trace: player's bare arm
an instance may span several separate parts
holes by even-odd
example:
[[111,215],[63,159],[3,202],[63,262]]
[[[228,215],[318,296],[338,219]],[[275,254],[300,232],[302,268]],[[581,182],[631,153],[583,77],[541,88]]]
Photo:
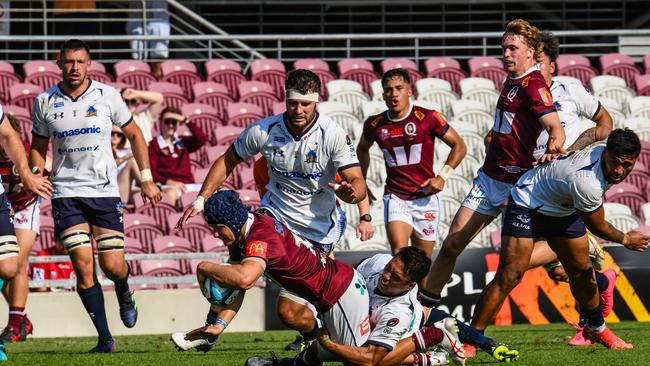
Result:
[[570,152],[583,149],[596,141],[604,140],[608,137],[612,130],[613,121],[611,116],[604,106],[601,104],[599,109],[595,116],[591,119],[596,123],[596,126],[583,131],[573,144],[566,150]]
[[47,150],[49,143],[49,139],[34,135],[32,135],[32,141],[29,152],[29,163],[32,168],[38,168],[38,172],[43,172],[46,160],[46,156]]
[[204,276],[213,278],[218,283],[222,286],[233,289],[251,289],[264,272],[265,268],[261,263],[256,260],[246,260],[240,264],[228,265],[223,265],[205,261],[200,263],[197,269],[197,273]]
[[234,153],[232,145],[230,146],[223,155],[216,159],[216,160],[212,165],[206,178],[193,205],[189,207],[184,211],[183,215],[179,220],[176,225],[177,230],[181,230],[189,218],[194,216],[203,210],[203,202],[213,194],[230,175],[236,166],[243,161]]
[[563,146],[566,138],[565,132],[562,126],[557,112],[550,112],[539,118],[539,121],[550,136],[547,141],[547,149],[544,155],[539,159],[538,163],[543,163],[554,160],[558,155],[564,152]]
[[347,364],[365,366],[378,365],[381,360],[388,354],[388,349],[379,346],[371,345],[364,347],[357,347],[340,344],[329,340],[329,335],[324,327],[318,339],[323,348],[345,360]]
[[[245,291],[242,291],[238,297],[230,304],[226,306],[220,306],[212,305],[211,308],[214,312],[219,314],[219,318],[229,324],[230,324],[237,314],[243,302],[245,295]],[[221,335],[225,329],[224,325],[220,322],[213,325],[208,325],[192,330],[186,334],[185,339],[191,341],[199,339],[209,339]]]
[[3,121],[0,124],[0,144],[4,149],[8,157],[14,164],[24,186],[28,191],[32,192],[45,199],[47,199],[51,196],[52,190],[51,182],[45,177],[33,174],[29,168],[28,161],[23,144],[17,132],[11,126],[6,117],[3,117]]
[[329,183],[329,186],[334,189],[338,198],[348,203],[357,203],[366,198],[367,194],[366,184],[359,166],[355,166],[339,171],[339,173],[343,179],[339,186],[334,183]]
[[594,211],[589,213],[582,213],[581,216],[587,228],[595,235],[609,241],[620,243],[628,249],[638,251],[645,251],[650,241],[650,237],[639,232],[635,231],[624,233],[605,220],[605,211],[602,205],[601,207]]
[[426,180],[421,186],[425,189],[428,194],[436,194],[442,191],[446,180],[452,172],[460,163],[465,156],[467,151],[467,147],[464,141],[454,128],[450,126],[447,131],[442,137],[442,141],[451,148],[450,152],[441,171],[434,177]]
[[148,152],[147,146],[141,131],[139,127],[134,123],[129,123],[121,128],[124,134],[130,142],[131,144],[134,157],[141,172],[142,197],[145,202],[149,200],[153,206],[162,199],[162,193],[156,184],[155,184],[151,175]]

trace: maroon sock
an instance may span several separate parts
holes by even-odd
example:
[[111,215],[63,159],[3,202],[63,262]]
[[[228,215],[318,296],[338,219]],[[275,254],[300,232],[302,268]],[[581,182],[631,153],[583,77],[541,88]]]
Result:
[[17,330],[21,329],[20,328],[20,324],[23,319],[26,315],[24,311],[26,309],[23,307],[15,307],[11,306],[9,309],[9,316],[8,325],[14,329]]
[[428,327],[424,327],[412,334],[412,338],[415,344],[417,350],[425,352],[429,348],[441,342],[443,338],[443,334],[442,331],[434,326],[430,326]]

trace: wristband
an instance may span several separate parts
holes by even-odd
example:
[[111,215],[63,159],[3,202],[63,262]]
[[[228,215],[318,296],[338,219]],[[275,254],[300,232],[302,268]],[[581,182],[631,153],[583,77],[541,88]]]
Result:
[[140,171],[141,178],[141,182],[143,183],[146,182],[153,181],[153,177],[150,169],[144,169]]
[[451,174],[454,170],[452,167],[446,164],[445,164],[441,170],[438,175],[439,177],[446,181]]
[[624,234],[624,236],[621,242],[622,245],[626,246],[630,244],[630,238],[628,234]]
[[204,207],[205,198],[203,196],[199,195],[198,195],[196,199],[194,201],[192,205],[193,209],[199,212],[202,211],[203,211]]
[[218,324],[222,325],[225,330],[228,326],[228,322],[227,322],[224,320],[220,318],[217,318],[215,322],[215,325]]
[[326,344],[332,341],[331,340],[329,337],[326,337],[326,338],[320,341],[321,346],[324,348],[326,348]]

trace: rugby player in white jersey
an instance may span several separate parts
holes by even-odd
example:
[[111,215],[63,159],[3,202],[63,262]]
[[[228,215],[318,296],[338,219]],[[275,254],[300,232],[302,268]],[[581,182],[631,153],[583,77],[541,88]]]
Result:
[[52,206],[55,225],[55,234],[65,246],[71,258],[77,278],[77,291],[99,335],[98,345],[90,352],[106,353],[114,351],[114,342],[107,323],[103,295],[94,267],[94,259],[90,236],[94,236],[97,245],[100,268],[114,283],[120,309],[120,317],[126,327],[133,327],[137,319],[137,309],[133,295],[127,283],[130,269],[124,258],[123,204],[120,199],[117,183],[117,170],[111,147],[111,132],[113,124],[120,127],[131,144],[136,161],[141,170],[143,199],[154,204],[161,199],[161,193],[153,181],[149,166],[147,147],[140,130],[132,120],[132,116],[117,90],[112,87],[87,78],[87,72],[91,61],[89,48],[82,40],[72,39],[62,43],[58,65],[62,71],[63,81],[36,97],[32,115],[33,121],[32,141],[30,156],[32,165],[42,171],[49,142],[53,139],[53,166],[50,178],[53,185]]
[[[4,113],[2,106],[0,104],[0,145],[9,159],[14,163],[13,167],[18,174],[26,191],[32,192],[45,199],[49,198],[52,192],[52,185],[45,176],[34,174],[30,171],[24,145],[18,134],[13,128]],[[0,279],[7,281],[12,280],[16,274],[18,269],[18,258],[19,248],[13,222],[11,205],[8,199],[3,185],[0,185]],[[4,341],[0,338],[0,361],[7,360],[7,356]]]
[[[180,230],[187,220],[201,211],[205,200],[217,190],[239,163],[261,153],[267,161],[269,181],[266,192],[262,198],[260,209],[286,224],[291,229],[298,232],[324,252],[330,252],[345,232],[345,215],[336,202],[337,197],[346,202],[357,204],[362,217],[369,213],[369,206],[366,197],[366,187],[352,141],[343,128],[326,116],[318,114],[316,108],[319,99],[320,81],[317,75],[308,70],[298,69],[288,73],[285,83],[287,111],[283,114],[268,117],[250,125],[224,154],[215,161],[193,205],[187,208],[177,225]],[[316,338],[318,329],[313,312],[305,300],[282,289],[278,302],[278,315],[285,325],[300,332],[307,341]],[[211,323],[216,316],[212,310],[208,316],[207,323]],[[337,172],[342,179],[341,184],[334,184]]]
[[638,136],[629,129],[616,129],[610,134],[606,143],[594,143],[585,149],[559,158],[551,163],[542,165],[524,174],[513,187],[506,212],[502,232],[502,243],[499,264],[495,277],[482,292],[474,313],[472,324],[477,330],[484,330],[492,320],[510,291],[519,283],[529,264],[535,238],[545,238],[562,263],[569,278],[571,291],[579,306],[580,322],[583,327],[583,337],[613,349],[629,349],[633,347],[619,338],[605,325],[593,268],[588,256],[587,228],[595,235],[609,241],[622,244],[630,250],[643,251],[647,248],[650,237],[636,231],[623,233],[604,219],[603,196],[611,186],[622,182],[632,170],[640,153],[641,145]]

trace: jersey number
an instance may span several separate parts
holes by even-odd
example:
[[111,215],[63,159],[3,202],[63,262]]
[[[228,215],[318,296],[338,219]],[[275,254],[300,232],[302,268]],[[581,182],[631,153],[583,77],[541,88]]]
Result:
[[382,149],[385,159],[387,166],[390,167],[403,166],[417,164],[421,161],[422,143],[411,145],[408,155],[406,153],[404,146],[397,146],[393,148],[394,154],[394,158],[388,149]]

